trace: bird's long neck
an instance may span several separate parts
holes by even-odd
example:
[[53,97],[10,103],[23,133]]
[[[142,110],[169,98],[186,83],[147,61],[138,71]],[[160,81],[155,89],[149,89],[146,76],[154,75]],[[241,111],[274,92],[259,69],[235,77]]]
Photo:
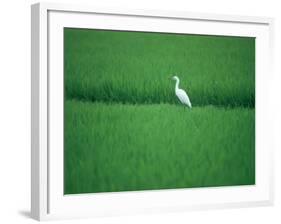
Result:
[[175,90],[176,92],[179,88],[179,81],[180,83],[179,79],[176,80]]

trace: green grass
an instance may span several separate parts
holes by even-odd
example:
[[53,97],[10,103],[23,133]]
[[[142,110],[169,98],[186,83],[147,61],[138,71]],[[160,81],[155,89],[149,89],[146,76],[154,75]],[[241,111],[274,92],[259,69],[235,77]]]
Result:
[[[131,32],[123,32],[64,28],[64,86],[65,94],[64,117],[64,194],[143,190],[217,186],[250,185],[255,184],[255,38],[233,37]],[[174,93],[175,82],[169,79],[172,74],[180,77],[180,87],[186,90],[194,107],[189,109],[180,104]]]
[[255,184],[254,170],[255,165],[254,118],[254,110],[247,108],[224,109],[211,106],[194,108],[192,110],[174,105],[166,104],[140,105],[128,105],[81,102],[74,100],[70,100],[65,103],[66,114],[66,133],[65,152],[67,156],[65,163],[65,193],[82,193],[174,188]]
[[210,104],[217,105],[240,106],[254,106],[255,100],[255,38],[188,35],[163,34],[132,32],[123,32],[101,31],[82,29],[67,29],[65,31],[65,90],[67,98],[74,98],[92,101],[105,101],[129,103],[177,103],[174,93],[174,81],[170,80],[171,74],[177,74],[181,81],[180,86],[187,90],[194,106]]

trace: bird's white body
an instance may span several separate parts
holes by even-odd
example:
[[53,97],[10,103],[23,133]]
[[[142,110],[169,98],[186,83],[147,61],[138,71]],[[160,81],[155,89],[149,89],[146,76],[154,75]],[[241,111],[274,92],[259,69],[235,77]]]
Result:
[[178,98],[182,104],[186,105],[190,108],[192,108],[192,106],[189,98],[187,94],[184,90],[179,88],[179,82],[180,82],[178,77],[177,76],[173,76],[173,80],[176,80],[175,91],[175,93]]

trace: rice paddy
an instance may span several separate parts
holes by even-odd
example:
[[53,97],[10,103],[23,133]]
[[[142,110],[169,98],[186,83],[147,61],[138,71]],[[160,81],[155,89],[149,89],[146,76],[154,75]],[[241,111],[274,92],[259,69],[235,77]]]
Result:
[[[64,28],[64,82],[65,95],[64,118],[64,194],[108,192],[200,187],[248,185],[255,184],[255,38],[148,33],[94,30]],[[191,110],[181,105],[174,93],[174,82],[169,78],[176,74],[181,80],[180,87],[186,90],[194,107]]]

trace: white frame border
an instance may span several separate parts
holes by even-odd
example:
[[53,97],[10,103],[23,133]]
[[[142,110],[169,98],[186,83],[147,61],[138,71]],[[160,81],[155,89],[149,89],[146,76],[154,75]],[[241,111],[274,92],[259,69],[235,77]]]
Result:
[[[176,18],[207,21],[220,21],[240,23],[246,23],[263,24],[269,26],[270,48],[269,68],[273,74],[273,28],[274,20],[270,18],[253,17],[195,13],[187,12],[176,12],[145,10],[97,9],[96,7],[47,3],[38,3],[31,6],[31,32],[32,49],[31,84],[32,88],[31,99],[32,103],[31,114],[32,118],[31,133],[32,138],[31,155],[31,216],[38,220],[47,220],[52,219],[76,217],[72,215],[66,216],[64,215],[60,216],[49,214],[49,185],[48,162],[49,157],[48,152],[48,141],[49,135],[48,130],[48,112],[49,108],[48,95],[48,86],[49,82],[48,77],[48,11],[64,11],[90,13],[108,14],[113,15],[127,15],[149,17],[172,18]],[[273,162],[270,167],[272,175],[269,177],[270,189],[268,200],[260,201],[235,203],[213,204],[203,205],[188,207],[176,208],[172,206],[168,209],[157,209],[154,211],[177,211],[199,209],[207,209],[233,207],[243,207],[269,205],[273,204]],[[272,144],[269,147],[270,160],[273,161]],[[150,211],[145,209],[142,211],[147,213]],[[80,216],[85,217],[82,213]]]

